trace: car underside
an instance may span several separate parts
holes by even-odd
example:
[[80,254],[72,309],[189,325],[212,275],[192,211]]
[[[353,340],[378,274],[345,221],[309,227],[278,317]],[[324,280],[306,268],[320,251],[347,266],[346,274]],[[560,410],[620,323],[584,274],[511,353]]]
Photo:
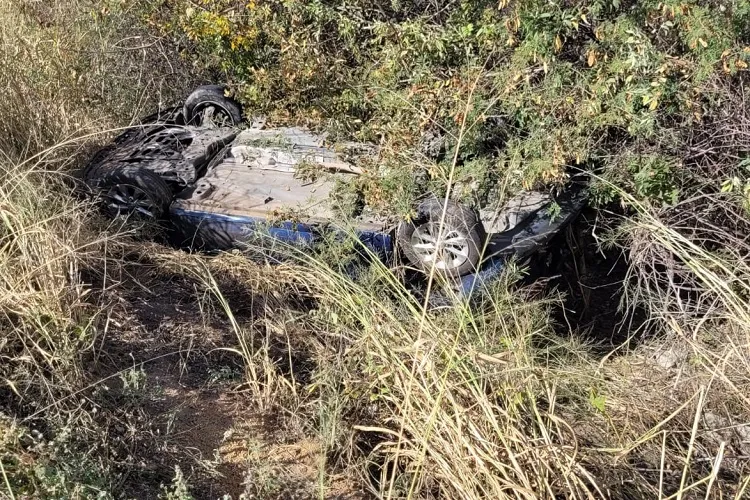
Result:
[[243,124],[241,108],[218,85],[198,88],[181,107],[168,109],[142,120],[141,124],[126,131],[93,157],[83,172],[83,179],[112,217],[128,216],[157,221],[168,226],[180,246],[207,251],[242,247],[262,234],[287,243],[310,244],[329,232],[354,232],[365,247],[389,263],[404,264],[423,272],[435,270],[441,276],[452,278],[459,290],[466,292],[499,273],[510,256],[524,258],[544,248],[551,238],[573,219],[584,205],[585,193],[579,184],[572,183],[555,197],[546,192],[522,192],[500,209],[474,210],[449,199],[428,196],[415,207],[415,216],[407,222],[374,213],[365,205],[347,221],[337,209],[331,192],[363,172],[351,159],[362,155],[377,156],[377,147],[365,144],[328,145],[325,137],[297,127],[267,128],[261,118]]

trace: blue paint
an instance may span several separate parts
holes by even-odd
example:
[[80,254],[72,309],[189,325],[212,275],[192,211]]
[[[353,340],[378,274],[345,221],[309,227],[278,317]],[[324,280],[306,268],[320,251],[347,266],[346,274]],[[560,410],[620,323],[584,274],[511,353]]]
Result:
[[[231,247],[234,242],[246,241],[252,238],[254,234],[261,232],[285,243],[297,245],[310,245],[320,238],[320,233],[312,225],[288,221],[271,224],[263,217],[240,216],[198,211],[194,211],[173,207],[170,211],[174,224],[184,241],[191,241],[197,234],[202,240],[202,246],[214,249],[226,249]],[[361,242],[370,250],[382,258],[393,253],[393,240],[390,234],[383,232],[362,229],[355,231]]]
[[467,298],[477,291],[481,291],[482,288],[499,276],[505,267],[507,257],[502,256],[498,256],[485,261],[479,270],[473,273],[462,276],[458,284],[458,290],[459,296]]
[[[188,210],[172,207],[171,211],[172,221],[182,245],[211,250],[221,250],[236,247],[238,242],[249,241],[260,232],[275,239],[290,244],[308,246],[321,239],[321,232],[346,235],[346,231],[330,227],[317,228],[308,224],[286,221],[270,224],[267,219],[261,217],[239,216]],[[455,289],[459,296],[467,299],[483,290],[485,286],[501,274],[511,256],[523,259],[548,244],[552,237],[577,216],[585,202],[585,195],[579,190],[570,190],[559,197],[557,201],[563,214],[553,219],[546,210],[540,210],[510,231],[489,235],[486,254],[491,256],[484,261],[476,272],[465,275],[458,279]],[[390,233],[383,231],[373,231],[369,229],[354,230],[358,238],[367,249],[388,265],[392,260],[394,252],[394,241]]]

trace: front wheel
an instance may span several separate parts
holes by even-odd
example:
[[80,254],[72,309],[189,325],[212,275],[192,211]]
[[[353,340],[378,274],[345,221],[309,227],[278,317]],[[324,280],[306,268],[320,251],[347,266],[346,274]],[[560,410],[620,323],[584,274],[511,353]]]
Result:
[[422,202],[417,209],[417,215],[411,222],[402,222],[396,230],[397,247],[411,265],[425,272],[429,272],[433,268],[445,277],[459,277],[477,270],[479,265],[485,237],[484,228],[474,212],[468,208],[450,200],[445,207],[443,201],[433,197]]

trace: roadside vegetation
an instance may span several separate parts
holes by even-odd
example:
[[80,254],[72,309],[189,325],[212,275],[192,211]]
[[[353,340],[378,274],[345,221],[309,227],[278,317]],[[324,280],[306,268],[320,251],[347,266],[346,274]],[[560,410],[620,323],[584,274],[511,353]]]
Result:
[[[359,498],[744,498],[750,494],[750,107],[745,90],[750,59],[750,6],[741,1],[577,2],[286,0],[170,2],[0,0],[0,113],[0,466],[0,498]],[[289,247],[285,264],[271,266],[234,252],[210,257],[143,241],[150,229],[107,222],[76,191],[75,170],[117,129],[186,95],[195,84],[225,80],[250,115],[267,112],[272,123],[300,123],[330,132],[332,140],[373,140],[384,148],[378,165],[371,165],[356,188],[371,205],[406,215],[425,189],[477,203],[502,203],[512,192],[530,186],[555,188],[580,169],[592,174],[591,210],[556,244],[567,251],[561,278],[524,283],[525,268],[517,262],[471,307],[460,302],[432,310],[407,290],[397,275],[376,262],[353,274],[334,248],[313,257]],[[622,297],[608,324],[580,320],[604,301],[603,291]],[[606,286],[589,280],[598,271]]]
[[[409,211],[412,199],[426,189],[443,190],[453,169],[453,195],[474,203],[501,202],[520,187],[563,181],[570,166],[596,167],[617,186],[656,203],[673,202],[694,189],[695,174],[687,163],[696,161],[695,131],[712,127],[725,100],[732,100],[731,87],[739,81],[750,63],[748,32],[750,9],[745,2],[619,1],[554,2],[524,1],[374,2],[370,0],[319,2],[276,0],[238,5],[233,1],[211,0],[196,6],[186,1],[154,6],[153,23],[191,48],[197,64],[224,74],[250,112],[265,112],[280,121],[297,120],[337,132],[342,137],[382,143],[388,152],[361,187],[370,204]],[[447,138],[441,162],[424,162],[413,152],[434,148],[437,134]],[[612,199],[616,194],[602,184],[600,198]]]

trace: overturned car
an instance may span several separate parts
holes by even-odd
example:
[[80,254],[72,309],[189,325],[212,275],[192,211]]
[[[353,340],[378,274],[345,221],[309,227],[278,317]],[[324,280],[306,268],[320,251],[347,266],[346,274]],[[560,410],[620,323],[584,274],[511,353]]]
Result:
[[[142,120],[141,125],[127,130],[93,157],[82,173],[83,180],[111,217],[137,217],[166,223],[179,245],[196,249],[230,249],[251,240],[261,232],[284,242],[310,244],[328,234],[351,226],[365,247],[389,263],[403,264],[422,272],[434,272],[454,281],[459,291],[469,293],[478,283],[496,276],[510,256],[526,257],[544,248],[547,243],[577,215],[586,200],[582,189],[574,183],[556,196],[541,192],[522,192],[500,209],[475,210],[445,198],[427,197],[419,203],[411,220],[394,221],[375,215],[364,205],[351,221],[343,221],[330,196],[336,185],[362,173],[349,159],[351,149],[360,154],[375,154],[376,147],[364,144],[327,145],[324,137],[296,127],[266,128],[263,119],[244,124],[241,107],[218,86],[206,86],[196,89],[180,107],[168,109]],[[299,175],[313,168],[319,175]]]

